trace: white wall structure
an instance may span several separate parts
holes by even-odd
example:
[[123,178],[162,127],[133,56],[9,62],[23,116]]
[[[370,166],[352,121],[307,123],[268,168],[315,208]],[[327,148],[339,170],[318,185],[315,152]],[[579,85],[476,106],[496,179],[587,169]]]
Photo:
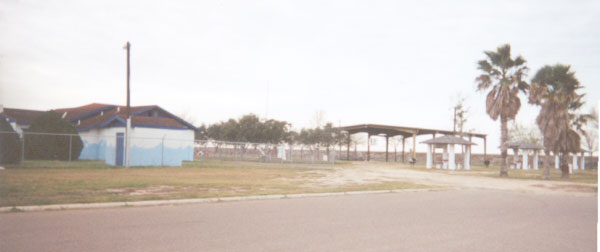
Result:
[[555,154],[554,153],[555,157],[555,169],[560,169],[560,160],[559,155]]
[[454,144],[448,144],[448,150],[449,154],[448,163],[448,169],[452,170],[456,170],[455,155],[455,148]]
[[426,167],[427,169],[431,169],[433,165],[432,154],[432,149],[433,144],[427,144],[427,152]]
[[465,170],[470,170],[470,162],[471,150],[471,146],[469,145],[465,145],[464,163],[464,166]]
[[533,168],[534,170],[538,170],[539,168],[538,169],[539,159],[539,151],[537,150],[534,151]]
[[522,169],[525,170],[529,170],[529,166],[528,162],[529,152],[528,150],[522,150]]
[[134,127],[130,129],[129,160],[129,166],[181,166],[181,161],[193,161],[194,130],[185,129],[176,130],[170,129],[150,128]]
[[448,148],[449,147],[445,146],[443,148],[443,163],[442,168],[444,169],[448,169],[449,165],[449,157]]
[[575,154],[573,155],[572,156],[572,164],[573,170],[577,170],[579,169],[577,159],[577,155]]
[[[180,130],[152,128],[132,127],[129,133],[129,166],[181,166],[181,161],[193,161],[194,130]],[[115,127],[111,128],[94,129],[84,132],[79,132],[85,145],[79,159],[94,160],[104,160],[107,165],[116,165],[117,155],[117,133],[124,133],[125,127]],[[127,162],[125,158],[125,148],[123,148],[123,162]]]

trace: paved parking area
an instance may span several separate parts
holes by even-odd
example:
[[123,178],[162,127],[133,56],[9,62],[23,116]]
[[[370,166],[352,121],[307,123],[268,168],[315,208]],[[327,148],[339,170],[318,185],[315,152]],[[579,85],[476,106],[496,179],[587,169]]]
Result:
[[451,191],[394,193],[327,197],[212,203],[171,206],[55,211],[0,214],[0,243],[3,251],[341,251],[592,251],[596,251],[597,197],[588,196],[542,195],[526,193],[486,190],[449,190]]

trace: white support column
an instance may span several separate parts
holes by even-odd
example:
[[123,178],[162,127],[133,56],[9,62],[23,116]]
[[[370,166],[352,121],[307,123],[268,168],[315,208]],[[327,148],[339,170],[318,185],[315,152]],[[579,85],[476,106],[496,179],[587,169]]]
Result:
[[538,169],[539,157],[539,150],[535,150],[534,152],[533,169],[538,170],[539,168]]
[[426,167],[427,169],[431,169],[432,167],[432,144],[427,144],[427,152]]
[[513,149],[513,166],[510,166],[514,169],[519,169],[518,160],[518,149],[514,148]]
[[471,146],[469,145],[465,145],[464,162],[464,166],[465,170],[470,170],[470,162],[471,150]]
[[573,170],[578,170],[578,165],[577,158],[578,158],[576,154],[575,153],[572,157],[572,162],[573,160],[572,164]]
[[449,157],[448,150],[448,145],[445,145],[443,149],[443,160],[442,169],[448,169],[448,161]]
[[560,167],[560,160],[558,155],[557,154],[553,154],[555,155],[555,169],[559,169]]
[[455,156],[454,144],[449,144],[448,146],[449,156],[448,160],[449,166],[447,167],[451,170],[455,170],[456,169]]
[[581,157],[581,170],[585,170],[585,156],[584,152],[580,153],[582,154]]
[[529,150],[525,149],[523,149],[522,152],[522,156],[523,162],[522,161],[523,168],[521,169],[525,170],[529,170],[528,160],[529,154]]

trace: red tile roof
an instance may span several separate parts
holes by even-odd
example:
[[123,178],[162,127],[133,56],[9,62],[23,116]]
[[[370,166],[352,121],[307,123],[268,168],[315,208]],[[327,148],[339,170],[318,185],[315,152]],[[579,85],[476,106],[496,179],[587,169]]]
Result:
[[135,126],[148,126],[169,127],[186,128],[186,125],[172,118],[158,117],[132,116],[132,124]]
[[31,124],[36,117],[45,112],[45,111],[30,110],[20,109],[8,108],[4,108],[2,113],[0,114],[3,114],[14,120],[16,120],[17,124],[26,125],[27,125]]
[[[126,106],[120,106],[107,104],[93,103],[87,105],[71,108],[67,108],[55,109],[60,114],[67,113],[65,119],[73,124],[79,130],[87,130],[98,127],[103,127],[112,122],[117,117],[126,122]],[[155,109],[166,112],[169,117],[154,117],[139,115],[132,116],[132,126],[149,127],[184,128],[193,128],[193,125],[186,122],[173,116],[169,113],[158,106],[154,105],[147,105],[145,106],[132,106],[130,113],[133,114],[144,110]],[[40,114],[45,111],[40,111],[5,108],[3,114],[15,120],[20,124],[29,124]]]
[[[89,117],[81,120],[73,121],[72,122],[78,130],[85,130],[97,127],[102,127],[116,119],[115,116],[119,118],[123,121],[126,121],[126,106],[115,106],[108,110],[104,110],[103,113],[98,112],[95,116]],[[153,117],[136,115],[131,117],[132,119],[132,127],[157,127],[180,128],[189,128],[189,126],[182,122],[172,117]],[[155,105],[150,105],[146,106],[137,106],[131,107],[131,114],[144,110],[154,108],[160,108]]]
[[67,112],[65,119],[69,121],[82,116],[89,113],[93,113],[95,111],[100,111],[105,109],[109,109],[116,106],[113,105],[96,103],[91,103],[93,104],[90,104],[78,107],[57,109],[55,110],[61,114],[61,115],[66,112]]

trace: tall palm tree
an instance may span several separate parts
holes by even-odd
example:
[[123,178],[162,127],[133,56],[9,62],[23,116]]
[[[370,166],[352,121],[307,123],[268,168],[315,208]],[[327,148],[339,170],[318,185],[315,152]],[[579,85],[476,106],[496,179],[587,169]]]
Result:
[[506,164],[508,133],[507,124],[509,120],[513,120],[519,111],[521,104],[518,94],[520,91],[526,94],[529,87],[528,83],[523,79],[526,77],[528,69],[524,57],[518,56],[512,60],[509,43],[498,47],[496,51],[485,51],[487,58],[478,62],[478,69],[482,71],[482,74],[476,78],[477,87],[478,91],[484,91],[491,87],[486,99],[486,110],[488,114],[494,121],[500,118],[501,126],[501,151],[502,159],[500,172],[500,176],[508,176],[507,163]]
[[569,174],[568,165],[568,152],[579,152],[581,139],[576,130],[582,131],[581,126],[587,118],[574,114],[584,103],[582,100],[584,95],[575,92],[582,87],[576,77],[574,72],[570,71],[570,66],[558,64],[552,66],[545,66],[538,71],[532,80],[532,85],[530,90],[529,103],[542,106],[540,112],[536,120],[536,122],[542,133],[544,141],[544,147],[546,154],[546,160],[544,170],[544,178],[549,179],[549,152],[560,153],[561,177],[568,178]]

